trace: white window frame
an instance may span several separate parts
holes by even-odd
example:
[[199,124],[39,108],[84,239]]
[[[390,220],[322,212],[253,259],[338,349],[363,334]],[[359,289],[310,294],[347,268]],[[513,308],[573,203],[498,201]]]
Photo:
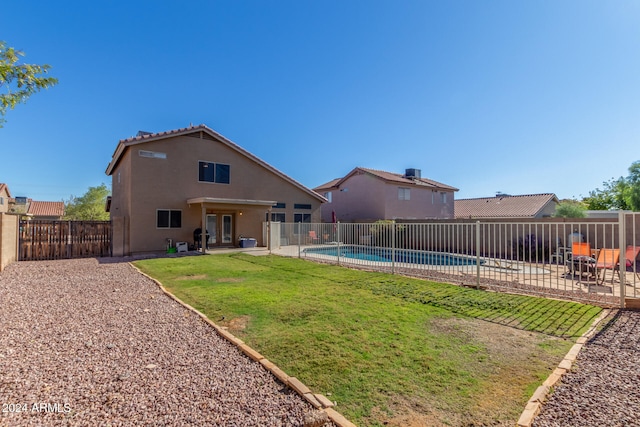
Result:
[[410,188],[398,187],[398,200],[410,200]]

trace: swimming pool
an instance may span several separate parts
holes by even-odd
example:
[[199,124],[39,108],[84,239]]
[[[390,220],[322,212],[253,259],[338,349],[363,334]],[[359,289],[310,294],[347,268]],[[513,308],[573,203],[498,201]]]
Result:
[[[366,261],[389,262],[393,261],[397,262],[414,264],[444,266],[453,266],[476,265],[476,259],[471,257],[435,252],[407,250],[396,249],[395,252],[389,248],[384,248],[367,246],[345,245],[340,247],[336,246],[313,248],[308,248],[303,251],[307,254],[313,254],[337,257],[340,250],[340,257]],[[482,265],[485,261],[481,259],[480,264]]]

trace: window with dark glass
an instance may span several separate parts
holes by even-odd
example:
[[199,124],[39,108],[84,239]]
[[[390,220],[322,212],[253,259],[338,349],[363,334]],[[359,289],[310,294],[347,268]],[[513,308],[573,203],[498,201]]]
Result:
[[199,161],[199,182],[210,182],[215,183],[230,184],[230,165],[218,163],[210,162]]
[[310,223],[311,221],[311,214],[298,213],[294,213],[294,222],[296,223],[301,222],[306,223]]
[[283,209],[286,208],[286,203],[282,202],[277,202],[274,206],[273,204],[273,208]]
[[294,204],[294,209],[303,209],[308,210],[312,209],[312,208],[311,204]]
[[157,228],[181,228],[181,210],[166,210],[158,209],[157,212]]
[[[274,222],[286,222],[285,219],[285,213],[271,213],[271,221]],[[269,219],[269,215],[267,212],[266,217],[267,222]]]

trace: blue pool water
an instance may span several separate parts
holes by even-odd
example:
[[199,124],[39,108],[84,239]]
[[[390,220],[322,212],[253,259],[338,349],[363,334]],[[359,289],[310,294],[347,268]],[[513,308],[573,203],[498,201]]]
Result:
[[[305,249],[304,252],[308,254],[314,254],[334,256],[338,257],[338,248],[340,251],[340,257],[369,261],[391,262],[394,257],[396,262],[427,265],[451,266],[470,265],[476,265],[476,259],[474,258],[443,253],[405,250],[396,250],[395,253],[389,248],[384,248],[364,246],[351,246],[347,245],[339,247],[335,246]],[[485,262],[481,260],[481,265]]]

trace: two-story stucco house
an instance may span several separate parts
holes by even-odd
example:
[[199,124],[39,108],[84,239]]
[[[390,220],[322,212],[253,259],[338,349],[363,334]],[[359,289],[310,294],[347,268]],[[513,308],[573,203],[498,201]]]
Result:
[[159,133],[138,132],[138,136],[120,140],[105,173],[112,177],[112,195],[108,203],[113,229],[113,256],[164,250],[169,238],[173,242],[188,242],[193,246],[195,230],[207,228],[206,247],[238,246],[240,236],[255,238],[259,246],[264,246],[263,223],[271,219],[290,222],[320,222],[320,205],[325,202],[324,198],[206,126],[200,125]]
[[322,206],[322,222],[330,222],[335,218],[342,222],[353,222],[377,220],[454,218],[454,194],[458,189],[421,176],[420,169],[407,169],[405,174],[401,174],[357,167],[343,178],[335,179],[314,189],[329,201]]

